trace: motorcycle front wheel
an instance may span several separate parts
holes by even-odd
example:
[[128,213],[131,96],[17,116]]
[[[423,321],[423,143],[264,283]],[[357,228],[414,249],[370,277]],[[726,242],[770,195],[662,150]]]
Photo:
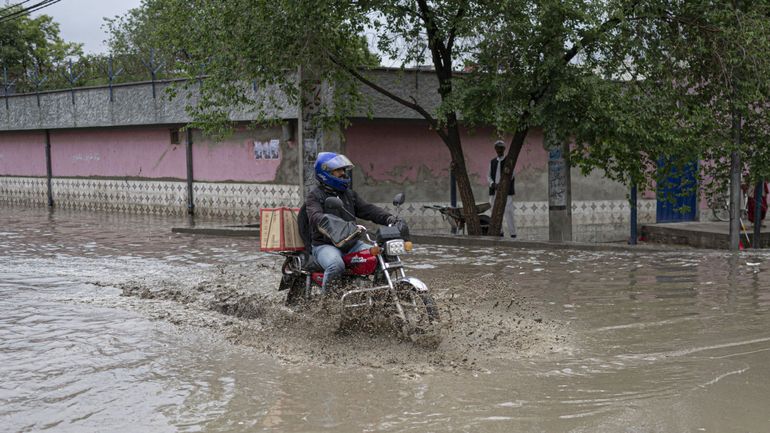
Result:
[[437,326],[440,322],[439,312],[435,302],[430,294],[413,290],[405,290],[399,292],[399,302],[403,310],[406,321],[402,323],[401,330],[404,336],[415,342],[436,346],[440,343],[439,330]]

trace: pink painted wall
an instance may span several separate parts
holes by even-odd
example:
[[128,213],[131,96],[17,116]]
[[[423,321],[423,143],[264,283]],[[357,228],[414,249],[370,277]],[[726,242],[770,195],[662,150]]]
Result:
[[[171,144],[169,127],[146,127],[126,129],[83,129],[51,132],[51,146],[52,172],[54,177],[126,177],[156,179],[161,178],[186,179],[186,164],[185,133],[180,133],[181,144]],[[219,142],[208,139],[195,132],[193,142],[193,168],[195,181],[227,181],[270,182],[275,181],[285,152],[292,151],[284,146],[280,149],[278,159],[256,159],[254,153],[254,141],[268,142],[280,138],[281,128],[249,129],[241,128],[229,139]],[[45,135],[41,132],[21,132],[17,133],[0,133],[0,175],[31,176],[46,176],[45,149]]]
[[193,169],[195,179],[199,181],[234,181],[257,182],[271,182],[276,179],[279,167],[284,157],[285,147],[281,147],[278,159],[256,159],[254,153],[254,141],[268,142],[273,139],[280,139],[280,129],[271,129],[249,130],[242,129],[235,132],[231,138],[218,142],[196,135],[193,148]]
[[108,177],[174,178],[181,179],[186,178],[186,158],[184,145],[170,143],[169,128],[133,128],[131,129],[55,131],[51,133],[52,159],[52,176],[75,177],[101,176]]
[[[346,141],[346,154],[370,178],[375,181],[414,182],[421,167],[436,177],[448,177],[450,157],[448,149],[435,132],[429,129],[424,123],[418,122],[390,121],[356,121],[345,131]],[[472,131],[464,131],[462,137],[467,166],[472,182],[485,185],[489,167],[489,161],[496,155],[492,144],[498,139],[491,129],[480,129]],[[536,131],[528,136],[517,163],[515,171],[519,173],[524,170],[546,170],[548,154],[542,147],[542,132]],[[510,137],[503,137],[506,144],[510,144]]]
[[20,132],[18,133],[0,133],[0,176],[4,175],[19,176],[46,176],[45,142],[45,137],[44,133],[38,132]]

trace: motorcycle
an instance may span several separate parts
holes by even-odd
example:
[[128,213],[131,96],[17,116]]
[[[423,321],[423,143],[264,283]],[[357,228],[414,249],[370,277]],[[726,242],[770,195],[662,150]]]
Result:
[[[328,231],[336,233],[332,239],[336,246],[359,239],[372,246],[368,249],[344,254],[345,272],[335,287],[339,288],[331,295],[332,302],[339,302],[343,323],[348,323],[375,313],[385,313],[403,336],[413,341],[437,338],[436,331],[440,320],[438,308],[426,284],[414,277],[407,276],[400,257],[412,251],[412,244],[408,239],[408,228],[401,224],[380,227],[373,235],[363,226],[353,224],[328,214],[324,217],[329,219],[326,223],[335,226]],[[308,252],[287,252],[278,253],[285,257],[282,269],[282,278],[278,290],[287,290],[286,304],[290,306],[320,298],[324,273],[323,269]],[[305,245],[310,245],[309,232],[303,225],[309,225],[306,212],[301,208],[299,218],[301,235],[305,239]],[[329,196],[324,203],[325,208],[345,211],[341,199]],[[396,196],[393,203],[399,211],[405,199],[403,192]]]
[[[463,212],[463,208],[459,207],[444,206],[438,205],[424,205],[423,208],[437,211],[442,214],[442,217],[450,223],[450,229],[452,234],[465,234],[465,227],[466,221]],[[490,203],[478,203],[476,206],[476,211],[479,216],[479,220],[482,234],[487,236],[491,220],[489,216],[482,214],[491,208]]]

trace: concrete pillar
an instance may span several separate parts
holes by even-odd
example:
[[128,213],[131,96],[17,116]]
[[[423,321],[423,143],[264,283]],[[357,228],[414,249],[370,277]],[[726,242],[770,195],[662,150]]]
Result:
[[194,215],[195,213],[194,197],[193,184],[194,180],[193,165],[193,133],[192,128],[188,127],[186,130],[186,137],[185,141],[186,151],[186,170],[187,192],[187,211],[188,215]]
[[332,90],[329,84],[314,77],[308,68],[300,68],[298,73],[301,91],[301,98],[298,122],[298,135],[300,147],[299,151],[301,159],[300,163],[301,167],[300,174],[304,188],[302,192],[303,199],[316,184],[313,166],[318,153],[326,151],[337,152],[342,152],[343,134],[339,128],[332,128],[324,124],[321,116],[323,107],[331,107]]
[[569,144],[562,142],[552,144],[549,148],[548,173],[549,219],[549,241],[573,241],[572,226],[571,183],[569,157]]
[[307,194],[315,185],[315,181],[313,171],[313,164],[322,147],[323,134],[318,125],[318,115],[321,107],[320,98],[320,85],[313,85],[309,83],[307,70],[301,68],[299,72],[299,80],[301,92],[301,98],[299,110],[298,127],[298,132],[301,159],[300,164],[302,168],[300,171],[303,178],[300,183],[304,189],[300,191],[303,199]]
[[45,131],[45,156],[46,160],[47,182],[47,201],[48,207],[54,207],[54,202],[52,188],[52,170],[51,147],[50,132],[47,128]]

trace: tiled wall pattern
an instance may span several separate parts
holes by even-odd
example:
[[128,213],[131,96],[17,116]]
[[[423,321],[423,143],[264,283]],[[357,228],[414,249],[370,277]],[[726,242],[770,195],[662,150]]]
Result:
[[195,182],[193,186],[194,198],[197,215],[205,216],[234,218],[243,221],[257,221],[259,217],[259,209],[284,206],[297,207],[301,202],[298,185],[274,184],[217,183],[202,183]]
[[186,211],[186,184],[178,181],[126,180],[113,180],[73,178],[69,179],[53,178],[53,185],[54,202],[56,207],[70,209],[91,210],[168,215],[183,215]]
[[[187,187],[185,182],[173,181],[78,179],[55,178],[52,183],[54,198],[57,207],[76,209],[149,214],[185,214],[187,210]],[[298,206],[300,202],[299,187],[294,185],[230,183],[196,183],[193,187],[197,215],[247,222],[258,221],[260,207]],[[604,242],[628,239],[630,212],[628,201],[620,200],[605,201],[573,201],[573,236],[575,241]],[[46,179],[29,177],[0,177],[0,203],[46,205]],[[539,202],[514,202],[517,229],[519,239],[544,240],[548,239],[548,207],[545,201]],[[450,225],[439,212],[422,207],[438,203],[407,202],[401,209],[401,215],[415,232],[430,233],[449,233]],[[655,222],[656,200],[639,200],[639,224]],[[377,204],[394,212],[392,203]]]
[[[630,206],[627,200],[610,200],[606,201],[576,201],[572,203],[573,215],[573,237],[575,241],[584,242],[608,242],[628,239],[630,230]],[[656,223],[656,200],[638,200],[637,220],[639,224]],[[547,221],[545,231],[547,239]]]
[[[613,200],[609,201],[573,201],[573,240],[581,242],[607,242],[625,240],[629,234],[630,210],[628,202],[624,200]],[[548,203],[543,202],[514,202],[516,224],[518,239],[535,240],[548,240]],[[438,204],[432,201],[431,203],[406,203],[401,210],[401,215],[409,224],[412,230],[427,233],[450,233],[450,226],[438,211],[423,208],[424,205]],[[639,200],[638,223],[655,223],[656,200]],[[379,203],[378,205],[394,212],[392,203]]]
[[27,205],[47,205],[47,183],[46,178],[32,177],[4,177],[0,176],[0,203]]
[[[77,178],[53,178],[52,185],[55,206],[61,208],[164,215],[184,215],[187,211],[187,182],[173,181],[85,179]],[[257,221],[261,207],[296,206],[299,202],[299,187],[290,185],[231,183],[193,183],[193,190],[197,216],[225,217],[241,221]],[[43,205],[47,203],[47,187],[46,178],[0,177],[0,203]]]

